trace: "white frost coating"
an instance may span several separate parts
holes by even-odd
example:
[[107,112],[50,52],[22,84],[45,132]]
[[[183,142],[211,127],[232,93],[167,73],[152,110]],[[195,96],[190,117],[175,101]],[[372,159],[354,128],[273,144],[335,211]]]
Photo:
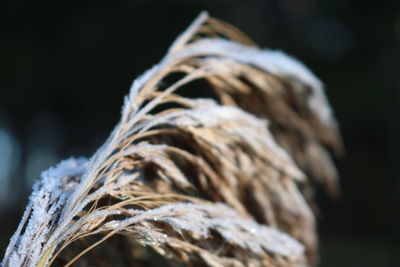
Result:
[[[274,138],[268,129],[268,121],[265,119],[260,119],[253,115],[235,107],[218,105],[213,101],[200,100],[199,102],[191,102],[195,108],[191,109],[181,110],[169,113],[162,116],[155,117],[143,124],[140,124],[127,133],[127,135],[144,132],[152,128],[163,124],[176,126],[207,127],[214,127],[220,125],[223,120],[226,126],[234,121],[236,123],[242,121],[241,125],[242,129],[235,134],[240,134],[240,132],[246,132],[246,136],[242,136],[257,152],[261,149],[267,149],[274,153],[276,157],[273,160],[276,166],[287,166],[286,171],[290,170],[290,175],[295,178],[300,180],[304,179],[304,175],[301,170],[296,167],[296,165],[286,151],[276,143]],[[125,153],[134,153],[139,150],[145,149],[137,145],[129,150]],[[278,162],[285,162],[288,164],[280,164]],[[253,133],[250,138],[249,133]],[[263,144],[260,148],[260,143]]]
[[[120,229],[133,226],[144,221],[156,222],[159,221],[169,224],[177,232],[187,231],[198,235],[202,238],[207,238],[210,234],[210,230],[216,231],[228,242],[239,246],[244,249],[259,253],[264,250],[294,259],[298,259],[303,255],[304,249],[303,245],[286,234],[268,226],[259,224],[252,220],[240,217],[235,210],[221,203],[212,204],[182,203],[175,203],[161,206],[161,207],[145,211],[135,210],[128,210],[133,217],[120,221],[116,220],[108,222],[97,231],[105,231],[109,229]],[[139,235],[144,233],[138,232]],[[159,242],[161,240],[154,240]]]
[[[32,193],[30,197],[30,202],[27,206],[32,208],[27,211],[24,217],[30,216],[23,234],[17,242],[15,241],[17,234],[19,235],[22,228],[25,224],[27,220],[22,220],[15,235],[12,238],[10,245],[15,246],[15,249],[9,246],[8,250],[13,249],[7,266],[20,266],[24,263],[28,263],[33,265],[39,261],[43,246],[51,233],[51,229],[57,224],[57,214],[59,214],[71,192],[71,188],[77,183],[73,179],[67,180],[66,179],[80,176],[86,167],[87,160],[83,158],[75,159],[71,158],[61,162],[55,167],[43,172],[41,176],[43,178],[34,185]],[[63,188],[66,184],[70,184],[67,189]],[[6,264],[3,259],[2,266]]]
[[122,110],[122,120],[127,119],[126,116],[133,113],[134,114],[138,107],[135,105],[135,101],[138,95],[140,90],[143,86],[145,84],[160,70],[159,64],[156,64],[151,68],[146,71],[134,80],[130,88],[128,96],[126,96]]
[[[289,170],[291,176],[300,180],[304,178],[304,175],[300,169],[298,169],[292,159],[285,150],[276,143],[274,138],[268,129],[268,120],[257,118],[257,117],[238,108],[227,106],[219,106],[212,102],[205,102],[196,109],[191,109],[172,112],[161,117],[156,118],[154,122],[150,122],[152,128],[158,124],[165,124],[178,126],[205,127],[212,127],[221,125],[221,121],[225,125],[224,130],[229,131],[228,125],[237,125],[240,121],[244,122],[240,125],[241,130],[235,131],[235,134],[241,134],[241,132],[247,133],[241,137],[253,146],[251,147],[256,151],[263,149],[267,149],[274,153],[274,160],[275,166],[286,166],[286,171]],[[286,164],[280,164],[277,162],[286,162]]]
[[179,59],[202,54],[223,56],[237,61],[255,66],[279,77],[292,79],[294,82],[298,82],[310,86],[312,93],[308,100],[308,104],[311,110],[315,112],[321,121],[330,127],[335,128],[336,123],[333,117],[332,111],[329,106],[324,92],[322,83],[304,64],[280,51],[275,51],[267,49],[261,50],[257,48],[243,45],[232,41],[221,39],[201,39],[190,44],[183,50],[167,56],[164,61],[178,61]]

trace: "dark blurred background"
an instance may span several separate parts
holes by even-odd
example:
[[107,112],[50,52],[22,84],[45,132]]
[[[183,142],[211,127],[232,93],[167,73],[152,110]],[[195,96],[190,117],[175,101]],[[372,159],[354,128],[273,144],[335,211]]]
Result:
[[0,252],[2,253],[21,216],[33,181],[40,176],[40,172],[64,158],[74,155],[90,156],[105,139],[118,119],[123,96],[127,92],[132,80],[159,60],[176,36],[203,10],[207,10],[214,16],[234,24],[262,46],[282,50],[298,58],[311,68],[326,84],[329,98],[339,120],[347,152],[346,158],[338,160],[344,197],[334,202],[319,191],[321,212],[319,218],[321,241],[321,266],[400,266],[397,256],[400,246],[400,123],[400,76],[399,69],[400,27],[400,1],[292,0],[249,0],[245,1],[225,0],[182,0],[160,1],[151,0],[87,1],[2,1],[0,12]]

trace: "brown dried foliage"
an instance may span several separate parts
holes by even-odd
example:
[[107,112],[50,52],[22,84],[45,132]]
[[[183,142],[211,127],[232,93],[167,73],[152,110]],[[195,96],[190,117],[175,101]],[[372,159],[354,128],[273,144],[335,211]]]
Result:
[[[43,182],[31,200],[21,224],[10,244],[3,261],[3,266],[11,266],[11,262],[17,262],[22,266],[60,264],[94,264],[98,266],[129,266],[157,264],[161,258],[175,264],[222,266],[301,266],[316,263],[317,243],[315,219],[310,206],[313,200],[312,187],[314,181],[322,182],[332,194],[338,194],[336,171],[327,149],[341,152],[341,144],[336,124],[324,95],[321,83],[300,63],[278,52],[258,49],[249,38],[228,24],[209,17],[204,12],[174,43],[162,61],[135,81],[123,107],[121,120],[103,147],[87,162],[70,164],[71,171],[84,166],[82,170],[55,178],[62,182],[53,187],[60,191],[58,195],[49,191]],[[181,95],[199,80],[213,90],[214,99],[192,99]],[[49,211],[54,203],[60,203],[49,218],[39,221],[35,219],[35,198],[41,193],[50,197],[45,210]],[[162,256],[157,258],[154,251]]]

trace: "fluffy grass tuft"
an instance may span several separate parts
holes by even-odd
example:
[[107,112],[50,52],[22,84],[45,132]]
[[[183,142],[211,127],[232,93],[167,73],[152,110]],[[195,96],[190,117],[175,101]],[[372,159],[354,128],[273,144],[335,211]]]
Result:
[[[322,83],[301,63],[279,51],[258,48],[250,39],[233,27],[202,13],[177,39],[160,62],[134,81],[122,109],[121,119],[103,146],[89,159],[69,159],[44,172],[40,181],[35,184],[25,213],[5,253],[2,266],[30,266],[69,265],[123,266],[156,264],[155,258],[176,264],[220,266],[302,266],[315,264],[317,243],[315,219],[310,206],[313,200],[312,187],[315,182],[323,183],[331,194],[338,194],[336,171],[327,149],[340,153],[341,145],[334,117],[324,94]],[[182,95],[197,81],[203,81],[204,89],[212,88],[214,99],[189,98]]]

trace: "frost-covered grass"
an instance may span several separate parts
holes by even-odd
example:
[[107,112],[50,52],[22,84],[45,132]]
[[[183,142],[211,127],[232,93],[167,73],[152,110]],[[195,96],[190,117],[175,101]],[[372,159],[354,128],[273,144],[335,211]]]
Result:
[[[317,242],[314,216],[310,208],[313,181],[323,182],[332,193],[336,192],[336,172],[326,147],[340,151],[340,142],[334,117],[324,94],[322,84],[303,64],[279,51],[257,48],[251,40],[234,28],[203,13],[180,35],[160,62],[134,81],[122,109],[121,119],[103,146],[89,159],[69,159],[42,173],[41,180],[36,183],[21,222],[11,240],[1,266],[48,266],[56,262],[67,265],[102,256],[95,247],[101,243],[107,243],[132,261],[146,261],[135,245],[127,252],[109,240],[115,235],[152,249],[170,261],[192,265],[229,266],[299,266],[313,264],[317,253]],[[190,90],[190,83],[200,79],[206,81],[215,93],[215,99],[191,99],[179,95],[178,89]],[[175,73],[183,74],[168,84],[166,78]],[[83,244],[85,248],[76,253],[77,244]],[[97,238],[96,243],[88,244],[89,237]]]

